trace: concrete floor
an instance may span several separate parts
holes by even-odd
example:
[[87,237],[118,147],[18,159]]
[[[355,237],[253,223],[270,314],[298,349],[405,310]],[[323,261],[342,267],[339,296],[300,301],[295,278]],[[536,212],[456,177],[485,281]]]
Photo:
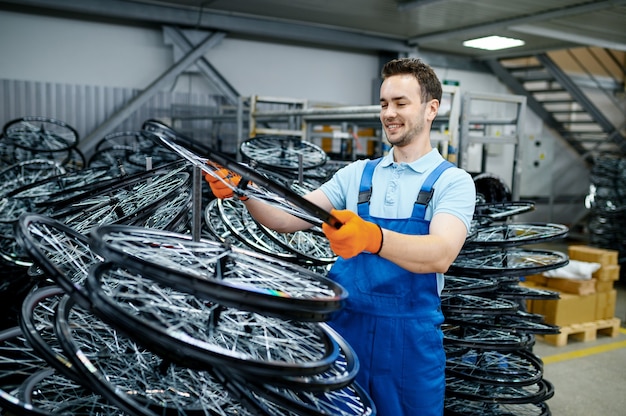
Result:
[[554,385],[555,392],[554,397],[547,401],[553,416],[617,416],[626,415],[626,327],[624,323],[626,319],[626,284],[619,281],[616,285],[617,297],[615,317],[620,318],[622,322],[620,332],[616,338],[599,334],[596,340],[583,342],[569,339],[567,345],[559,347],[538,340],[532,351],[544,360],[544,378]]

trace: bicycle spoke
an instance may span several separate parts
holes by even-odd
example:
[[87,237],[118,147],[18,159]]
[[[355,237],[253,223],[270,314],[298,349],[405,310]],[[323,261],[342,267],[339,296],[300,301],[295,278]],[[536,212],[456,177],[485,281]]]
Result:
[[442,296],[457,294],[480,294],[494,292],[498,288],[498,284],[495,280],[478,278],[474,277],[454,276],[445,275],[445,285],[442,292]]
[[143,210],[155,207],[170,199],[175,199],[179,195],[180,189],[189,186],[189,175],[183,172],[161,175],[153,175],[135,184],[129,189],[120,189],[116,191],[96,195],[79,201],[68,208],[50,214],[55,218],[73,228],[80,233],[86,233],[96,226],[127,221]]
[[474,218],[481,224],[489,224],[496,221],[504,221],[515,215],[522,214],[534,210],[535,204],[531,201],[509,201],[507,202],[477,203],[475,209]]
[[[224,222],[219,211],[218,206],[219,199],[213,199],[206,206],[204,214],[204,223],[211,236],[219,241],[227,244],[230,246],[236,246],[242,248],[247,247]],[[258,250],[267,254],[269,250],[262,247],[257,247]]]
[[257,390],[253,391],[258,400],[265,398],[275,403],[282,404],[286,409],[291,409],[298,414],[312,414],[346,416],[364,416],[373,414],[374,409],[370,399],[357,384],[352,384],[341,389],[331,390],[324,392],[317,392],[295,391],[284,389],[278,389],[270,387],[264,392]]

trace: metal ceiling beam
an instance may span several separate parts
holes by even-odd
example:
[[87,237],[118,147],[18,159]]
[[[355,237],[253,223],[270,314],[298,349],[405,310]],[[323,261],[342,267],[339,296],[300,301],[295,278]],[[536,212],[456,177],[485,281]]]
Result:
[[[240,94],[235,89],[210,63],[203,55],[194,63],[220,95],[224,96],[228,100],[231,105],[236,106],[238,102]],[[189,53],[194,48],[194,44],[185,33],[177,28],[166,25],[163,29],[165,35],[169,39],[185,54]]]
[[336,29],[309,24],[287,22],[281,20],[238,15],[208,9],[175,7],[162,4],[153,4],[116,0],[1,0],[0,4],[11,4],[20,8],[29,13],[37,12],[32,7],[43,9],[130,21],[148,22],[158,24],[193,27],[199,29],[228,32],[243,35],[302,42],[313,44],[347,48],[362,50],[408,52],[412,50],[405,40],[400,38],[373,35],[360,32]]
[[[572,31],[566,31],[558,29],[553,29],[531,24],[524,24],[508,27],[512,30],[537,36],[541,36],[554,39],[570,42],[574,42],[583,45],[587,45],[594,46],[622,51],[626,51],[626,41],[615,39],[610,39],[588,36]],[[626,39],[623,35],[622,38]]]
[[219,32],[217,33],[209,34],[206,38],[173,65],[146,88],[133,98],[122,108],[115,113],[88,135],[81,143],[81,150],[86,154],[90,153],[100,139],[111,132],[135,111],[137,110],[157,92],[161,90],[166,86],[174,82],[177,76],[196,61],[211,48],[219,43],[225,37],[224,33]]
[[529,24],[567,16],[584,14],[619,6],[626,4],[626,0],[602,0],[570,7],[556,9],[545,12],[508,19],[499,20],[494,22],[474,25],[462,28],[437,32],[413,37],[408,40],[408,43],[412,45],[429,42],[440,41],[444,40],[457,36],[470,36],[504,28],[515,25]]
[[442,3],[448,0],[406,0],[404,1],[398,1],[397,10],[400,11],[405,11],[409,10],[426,5],[434,3]]

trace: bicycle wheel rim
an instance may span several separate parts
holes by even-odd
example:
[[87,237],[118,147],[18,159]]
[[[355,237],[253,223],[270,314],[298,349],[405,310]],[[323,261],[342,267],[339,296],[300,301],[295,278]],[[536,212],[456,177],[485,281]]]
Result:
[[[101,263],[91,268],[87,281],[94,311],[104,320],[145,346],[184,365],[195,365],[204,368],[222,366],[241,373],[274,376],[305,376],[326,371],[337,358],[339,352],[337,343],[318,323],[281,320],[222,307],[152,281],[112,263]],[[273,345],[245,344],[253,337],[258,337],[260,333],[266,341],[272,340]],[[143,304],[148,304],[148,310],[139,310]],[[299,333],[307,338],[296,340]],[[144,295],[145,300],[138,299],[139,294]],[[256,322],[260,326],[247,328]],[[208,323],[212,331],[206,331]],[[278,349],[277,341],[283,341]],[[172,316],[168,322],[168,313]]]
[[469,400],[505,404],[521,404],[538,403],[546,401],[553,395],[554,389],[551,383],[544,379],[542,379],[536,383],[526,386],[501,386],[497,389],[487,385],[467,380],[463,380],[452,377],[446,377],[446,395],[449,397],[456,397]]
[[530,385],[539,382],[543,376],[543,365],[539,357],[528,351],[522,350],[510,351],[505,354],[497,351],[490,351],[470,350],[464,354],[454,357],[448,357],[446,361],[446,373],[457,378],[472,380],[486,384],[515,386],[516,385]]
[[446,416],[465,416],[470,415],[493,416],[551,416],[552,414],[548,406],[545,402],[536,403],[514,404],[497,404],[454,398],[446,398],[444,407]]
[[54,331],[54,318],[56,307],[60,299],[67,294],[60,286],[47,286],[49,287],[35,288],[29,293],[22,303],[20,318],[19,322],[23,335],[36,353],[37,353],[55,370],[66,377],[80,383],[81,381],[72,364],[64,354]]
[[95,228],[91,234],[91,248],[107,259],[127,266],[160,282],[226,305],[303,320],[326,320],[329,315],[342,307],[347,294],[341,286],[329,279],[297,265],[250,251],[228,247],[217,242],[205,240],[193,241],[191,236],[169,232],[117,225],[108,225]]
[[566,226],[561,224],[547,223],[510,223],[508,224],[492,225],[484,227],[479,227],[468,241],[467,246],[473,247],[477,246],[484,247],[512,247],[529,244],[533,244],[549,242],[558,239],[565,238],[570,229]]
[[450,267],[448,273],[453,275],[480,276],[486,277],[503,276],[513,277],[539,273],[545,271],[562,267],[568,263],[569,259],[567,255],[558,251],[550,250],[511,248],[492,248],[488,249],[462,250]]
[[89,246],[88,238],[62,223],[49,217],[41,215],[25,213],[19,219],[16,235],[16,240],[32,257],[41,268],[67,293],[71,296],[82,306],[88,308],[90,304],[89,296],[86,292],[84,285],[90,266],[102,260]]
[[[339,346],[340,352],[338,356],[329,369],[321,373],[303,377],[293,377],[289,376],[281,377],[264,377],[264,383],[277,387],[282,387],[294,390],[301,390],[311,392],[320,392],[341,389],[352,384],[359,370],[360,366],[357,355],[345,339],[327,324],[323,323],[321,324]],[[251,378],[250,382],[257,382],[259,381]]]
[[[35,132],[42,135],[47,133],[43,123],[60,128],[65,131],[65,134],[58,134],[58,132],[53,132],[46,136],[44,142],[50,143],[56,140],[63,143],[63,147],[59,147],[55,150],[65,150],[77,146],[79,139],[79,135],[75,128],[60,120],[46,117],[34,116],[26,116],[8,122],[4,125],[3,130],[4,136],[8,138],[12,138],[19,133],[27,133],[31,134]],[[19,136],[17,140],[13,139],[13,143],[17,146],[31,150],[39,150],[39,148],[30,145],[26,143],[19,143]],[[32,128],[27,123],[42,123],[38,129]],[[23,126],[19,129],[17,126]],[[49,140],[52,138],[55,140]]]
[[241,143],[240,148],[242,155],[264,167],[272,169],[281,169],[290,171],[297,170],[301,168],[306,169],[318,167],[324,165],[327,160],[327,155],[320,147],[296,137],[274,136],[259,136],[249,139]]
[[310,220],[314,218],[318,220],[314,225],[320,225],[324,222],[334,227],[338,228],[343,224],[329,213],[315,204],[305,199],[295,192],[248,167],[241,164],[227,155],[207,148],[198,146],[194,141],[181,135],[162,123],[150,119],[144,124],[143,128],[152,133],[162,144],[205,172],[210,174],[211,170],[207,164],[199,156],[194,153],[200,149],[211,160],[235,172],[244,178],[275,193],[306,213],[302,218]]

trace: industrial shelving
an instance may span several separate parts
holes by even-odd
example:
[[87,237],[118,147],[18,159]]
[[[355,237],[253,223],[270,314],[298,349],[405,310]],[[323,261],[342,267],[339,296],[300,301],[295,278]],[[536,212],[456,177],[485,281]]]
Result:
[[480,149],[479,155],[473,154],[471,156],[478,156],[480,164],[479,172],[488,172],[487,161],[490,150],[504,146],[512,146],[512,160],[511,193],[513,201],[519,199],[519,190],[522,165],[521,139],[523,135],[526,107],[526,96],[503,94],[486,94],[471,92],[465,92],[463,96],[460,121],[459,149],[458,166],[469,171],[473,170],[470,162],[476,162],[475,158],[470,161],[470,150]]
[[[250,99],[249,115],[250,137],[260,134],[290,135],[313,141],[325,137],[341,141],[342,149],[344,144],[350,144],[348,157],[353,159],[357,156],[355,150],[359,147],[358,138],[359,128],[375,129],[374,135],[360,138],[376,141],[381,144],[374,153],[382,153],[385,147],[381,145],[385,142],[380,125],[380,105],[359,106],[309,105],[303,101],[278,98],[257,96]],[[433,124],[431,135],[433,145],[437,146],[445,157],[449,157],[449,149],[453,150],[452,155],[458,145],[458,130],[460,114],[460,89],[456,86],[444,85],[442,103],[440,113]],[[270,129],[258,127],[261,122],[277,124],[282,127]],[[261,105],[269,103],[278,105],[282,104],[283,108],[268,109]],[[361,151],[365,151],[365,156],[371,156],[366,150],[361,143]],[[331,130],[319,128],[331,126]]]

